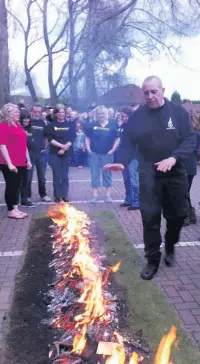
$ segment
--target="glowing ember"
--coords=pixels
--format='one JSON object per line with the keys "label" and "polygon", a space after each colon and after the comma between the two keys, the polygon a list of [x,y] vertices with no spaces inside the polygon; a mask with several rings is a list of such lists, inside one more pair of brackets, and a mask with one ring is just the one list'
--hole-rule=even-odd
{"label": "glowing ember", "polygon": [[[113,321],[112,310],[109,305],[115,301],[108,295],[106,284],[108,281],[110,273],[115,273],[120,267],[121,262],[118,262],[115,266],[107,268],[104,274],[105,269],[102,268],[93,255],[90,245],[90,221],[86,214],[67,204],[51,207],[47,215],[52,219],[56,226],[53,245],[53,252],[55,259],[50,265],[55,268],[57,280],[54,285],[53,297],[50,311],[54,312],[54,316],[53,325],[69,333],[71,345],[73,344],[71,354],[82,355],[88,342],[88,332],[94,329],[96,343],[101,342],[99,346],[100,355],[104,355],[105,364],[138,364],[141,359],[136,353],[126,354],[125,346],[122,337],[116,332],[107,334],[106,327]],[[155,364],[173,364],[170,360],[170,350],[172,345],[176,339],[176,328],[172,327],[169,334],[163,337],[157,352],[155,360]],[[68,363],[68,359],[64,357],[62,363]]]}
{"label": "glowing ember", "polygon": [[[71,279],[76,276],[81,278],[83,283],[80,287],[81,294],[79,299],[77,300],[77,304],[82,304],[82,312],[74,317],[75,327],[81,332],[75,336],[73,344],[73,352],[80,354],[84,349],[86,344],[86,335],[88,327],[98,321],[108,323],[107,308],[108,301],[104,299],[103,288],[107,282],[110,273],[118,270],[120,266],[120,261],[114,267],[110,267],[104,276],[99,266],[96,262],[91,253],[89,235],[89,227],[90,223],[86,214],[77,210],[73,207],[66,204],[50,208],[48,215],[60,229],[57,240],[54,243],[54,249],[61,249],[64,244],[65,253],[67,251],[73,250],[73,258],[71,262],[70,270],[62,275],[63,280]],[[63,327],[59,318],[55,322],[58,328]],[[57,286],[59,289],[63,287],[62,279]]]}
{"label": "glowing ember", "polygon": [[176,327],[172,326],[170,330],[169,334],[164,336],[161,341],[155,358],[155,364],[172,364],[171,360],[170,362],[171,346],[175,343],[176,337]]}

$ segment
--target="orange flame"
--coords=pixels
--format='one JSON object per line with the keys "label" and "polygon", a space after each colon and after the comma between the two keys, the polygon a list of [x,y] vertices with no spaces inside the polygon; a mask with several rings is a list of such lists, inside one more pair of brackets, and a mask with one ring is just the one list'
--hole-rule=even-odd
{"label": "orange flame", "polygon": [[171,346],[175,343],[176,337],[176,327],[174,326],[172,326],[169,333],[163,337],[160,343],[158,350],[156,354],[155,360],[155,364],[172,364],[172,361],[170,361]]}
{"label": "orange flame", "polygon": [[[76,327],[80,332],[74,337],[72,353],[81,354],[86,346],[87,340],[86,336],[88,327],[96,322],[106,322],[107,302],[104,298],[103,289],[108,280],[110,273],[115,273],[120,268],[121,262],[118,262],[114,267],[109,267],[104,275],[92,255],[90,247],[89,232],[90,221],[86,214],[67,204],[49,208],[48,215],[60,229],[52,247],[60,252],[61,247],[68,251],[73,249],[73,257],[70,269],[66,274],[63,274],[63,279],[72,278],[76,275],[82,279],[83,283],[80,287],[81,292],[80,297],[77,302],[82,304],[82,311],[74,319]],[[154,364],[173,364],[170,360],[170,352],[172,344],[176,341],[176,329],[173,325],[168,335],[163,337],[159,346],[155,359]],[[123,338],[116,332],[114,333],[116,345],[111,356],[107,359],[106,364],[124,364],[127,359],[123,342]],[[137,353],[132,353],[129,359],[129,364],[139,364],[139,359]],[[58,318],[55,323],[58,328],[63,318]],[[62,286],[65,282],[58,282],[58,288]]]}
{"label": "orange flame", "polygon": [[72,352],[77,354],[81,354],[83,351],[86,345],[87,340],[86,337],[86,332],[87,328],[85,324],[82,330],[81,334],[77,334],[74,339],[73,343],[73,347]]}
{"label": "orange flame", "polygon": [[138,357],[137,353],[133,352],[135,353],[132,353],[131,358],[130,356],[129,364],[138,364]]}
{"label": "orange flame", "polygon": [[124,364],[125,362],[125,350],[123,346],[118,346],[120,347],[115,348],[113,351],[112,355],[106,360],[106,364]]}
{"label": "orange flame", "polygon": [[110,268],[113,273],[116,273],[119,269],[121,265],[121,261],[119,261],[116,265]]}
{"label": "orange flame", "polygon": [[[84,285],[78,302],[82,304],[84,309],[83,312],[78,315],[74,318],[77,328],[80,328],[81,333],[75,336],[73,346],[73,352],[80,353],[82,352],[86,344],[86,340],[85,336],[87,331],[87,327],[92,324],[97,320],[102,322],[106,320],[106,308],[107,302],[103,296],[103,276],[98,265],[92,256],[90,246],[88,225],[89,221],[87,215],[66,204],[51,208],[48,214],[59,227],[62,227],[61,235],[65,244],[71,247],[77,244],[77,248],[73,259],[71,272],[63,276],[63,278],[72,277],[75,273],[83,279]],[[114,272],[119,269],[120,263],[117,263],[114,267],[110,268],[110,271]]]}

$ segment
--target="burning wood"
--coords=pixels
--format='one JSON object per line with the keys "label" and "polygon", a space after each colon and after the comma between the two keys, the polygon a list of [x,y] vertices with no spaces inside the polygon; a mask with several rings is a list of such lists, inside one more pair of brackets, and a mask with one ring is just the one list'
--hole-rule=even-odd
{"label": "burning wood", "polygon": [[[50,265],[55,269],[56,277],[55,283],[50,287],[49,296],[45,299],[49,302],[48,311],[52,314],[53,320],[49,323],[64,333],[60,340],[55,341],[55,347],[50,350],[50,359],[62,364],[79,363],[126,364],[138,364],[141,360],[136,353],[131,353],[130,348],[116,331],[117,326],[116,299],[108,292],[107,285],[110,274],[116,272],[120,267],[120,261],[113,267],[106,269],[102,266],[102,262],[100,257],[97,258],[90,243],[90,228],[91,222],[86,214],[67,204],[64,204],[50,208],[48,215],[54,222],[53,245],[53,253],[55,258]],[[156,355],[155,364],[171,364],[170,359],[170,347],[174,342],[176,337],[176,333],[173,328],[168,337],[163,339]],[[142,348],[138,342],[138,348]],[[137,347],[134,342],[133,346]]]}

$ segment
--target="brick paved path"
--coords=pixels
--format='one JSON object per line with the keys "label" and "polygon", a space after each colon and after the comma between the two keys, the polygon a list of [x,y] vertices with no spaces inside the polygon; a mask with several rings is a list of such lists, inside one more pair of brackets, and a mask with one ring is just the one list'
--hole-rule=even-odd
{"label": "brick paved path", "polygon": [[[177,249],[177,263],[175,267],[169,269],[162,263],[158,273],[154,281],[161,289],[169,302],[173,305],[182,319],[185,327],[191,334],[200,348],[200,243],[199,239],[200,235],[200,217],[198,223],[199,224],[184,228],[181,235],[181,241]],[[37,192],[37,183],[33,183],[33,201],[38,202],[37,207],[33,209],[28,209],[29,215],[27,219],[19,221],[12,220],[8,220],[6,216],[6,208],[4,204],[4,185],[2,176],[0,176],[0,281],[0,339],[2,334],[2,323],[9,306],[15,276],[20,264],[21,254],[23,253],[24,245],[31,220],[31,213],[45,211],[49,207],[45,204],[41,204]],[[87,202],[91,195],[89,173],[87,169],[80,170],[73,168],[70,171],[70,198],[77,207],[87,212],[94,210],[104,209],[110,209],[115,211],[125,230],[128,234],[132,242],[142,255],[143,250],[142,245],[142,228],[140,214],[138,211],[129,212],[123,209],[119,208],[119,202],[123,200],[124,194],[123,182],[120,173],[114,174],[114,184],[112,196],[114,200],[113,204],[103,204],[103,192],[100,196],[100,202],[95,206],[91,206]],[[200,197],[200,174],[195,178],[192,190],[192,201],[197,210],[198,217],[200,214],[200,210],[198,204]],[[49,195],[52,196],[52,178],[50,169],[48,169],[47,178],[47,187]],[[162,221],[162,232],[164,233],[165,224]]]}

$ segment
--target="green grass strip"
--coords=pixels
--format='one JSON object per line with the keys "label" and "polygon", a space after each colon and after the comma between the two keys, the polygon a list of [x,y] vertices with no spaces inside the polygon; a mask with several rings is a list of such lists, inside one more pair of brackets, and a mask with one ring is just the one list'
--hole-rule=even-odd
{"label": "green grass strip", "polygon": [[152,281],[144,281],[139,277],[140,265],[140,258],[137,251],[132,245],[114,213],[109,211],[99,211],[95,213],[94,217],[99,224],[105,235],[106,246],[105,247],[108,259],[110,264],[114,264],[120,260],[122,261],[121,268],[116,274],[116,282],[125,289],[127,293],[127,301],[129,309],[128,326],[129,331],[135,334],[139,331],[143,333],[143,340],[154,353],[163,335],[170,330],[171,325],[176,325],[178,336],[180,343],[177,349],[174,349],[172,356],[173,364],[200,364],[200,352],[196,349],[190,336],[185,331],[178,315],[173,308],[169,305],[159,289],[155,285]]}

